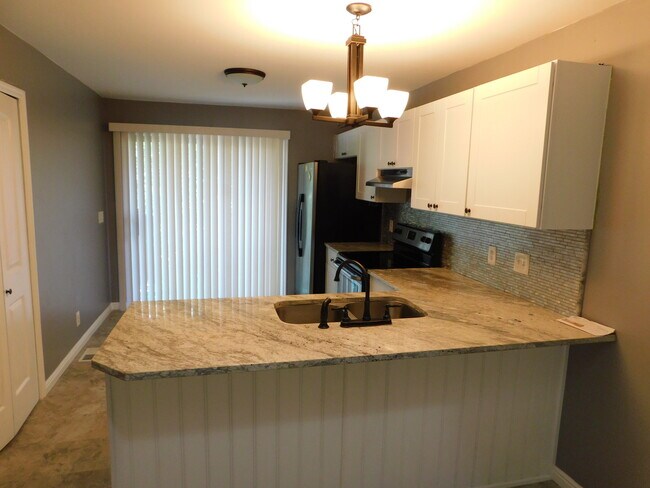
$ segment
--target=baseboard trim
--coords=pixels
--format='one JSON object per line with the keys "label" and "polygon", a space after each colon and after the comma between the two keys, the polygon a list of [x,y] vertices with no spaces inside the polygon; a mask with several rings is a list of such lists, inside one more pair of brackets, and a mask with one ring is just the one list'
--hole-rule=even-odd
{"label": "baseboard trim", "polygon": [[50,394],[49,393],[70,365],[81,352],[89,340],[112,311],[119,309],[119,303],[113,302],[108,305],[106,309],[102,312],[88,329],[82,336],[57,367],[53,373],[45,380],[45,395]]}
{"label": "baseboard trim", "polygon": [[562,488],[582,488],[582,486],[574,480],[566,473],[558,467],[554,465],[552,472],[552,480]]}
{"label": "baseboard trim", "polygon": [[509,488],[520,487],[526,485],[547,481],[551,479],[551,477],[547,475],[545,476],[541,476],[522,479],[514,481],[508,481],[495,483],[487,485],[482,485],[477,488]]}

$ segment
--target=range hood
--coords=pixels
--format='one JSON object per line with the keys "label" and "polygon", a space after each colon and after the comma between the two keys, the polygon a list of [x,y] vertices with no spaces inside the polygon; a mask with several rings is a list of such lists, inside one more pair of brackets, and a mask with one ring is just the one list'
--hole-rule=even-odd
{"label": "range hood", "polygon": [[379,169],[377,172],[377,177],[366,182],[366,186],[391,189],[412,189],[412,182],[413,168],[408,168]]}

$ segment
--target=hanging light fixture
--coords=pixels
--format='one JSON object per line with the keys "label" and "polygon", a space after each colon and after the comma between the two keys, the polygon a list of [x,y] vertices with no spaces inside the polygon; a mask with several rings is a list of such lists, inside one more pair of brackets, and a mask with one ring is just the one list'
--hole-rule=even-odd
{"label": "hanging light fixture", "polygon": [[[407,104],[410,93],[396,90],[388,90],[389,79],[380,77],[363,75],[363,52],[366,39],[361,34],[359,18],[371,12],[371,6],[366,3],[352,3],[347,6],[347,11],[354,15],[352,34],[346,43],[348,50],[347,83],[347,92],[332,92],[333,84],[327,81],[309,80],[302,85],[302,96],[306,109],[311,111],[313,120],[333,122],[353,126],[369,125],[383,127],[392,127],[394,121],[402,115]],[[321,115],[327,106],[331,115]],[[383,121],[373,119],[376,112]]]}

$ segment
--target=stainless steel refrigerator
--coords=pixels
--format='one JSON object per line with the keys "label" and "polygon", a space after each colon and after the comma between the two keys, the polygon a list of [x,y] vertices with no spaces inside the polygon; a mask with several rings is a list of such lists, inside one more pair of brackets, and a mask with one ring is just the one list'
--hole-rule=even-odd
{"label": "stainless steel refrigerator", "polygon": [[355,199],[356,185],[356,159],[335,161],[315,161],[298,164],[298,186],[297,193],[295,233],[295,290],[296,294],[319,293],[324,292],[325,271],[325,242],[379,241],[381,231],[381,205]]}

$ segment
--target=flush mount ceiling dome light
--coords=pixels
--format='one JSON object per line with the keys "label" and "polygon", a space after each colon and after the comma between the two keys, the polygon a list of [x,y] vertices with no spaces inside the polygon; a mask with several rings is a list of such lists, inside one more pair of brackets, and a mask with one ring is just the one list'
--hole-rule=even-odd
{"label": "flush mount ceiling dome light", "polygon": [[[360,17],[371,12],[371,6],[366,3],[352,3],[347,6],[347,11],[354,15],[352,34],[345,43],[348,48],[347,83],[347,92],[338,92],[332,93],[333,84],[327,81],[309,80],[302,85],[302,96],[306,109],[311,111],[313,120],[341,123],[353,127],[364,125],[384,127],[392,127],[394,121],[402,115],[408,101],[409,93],[404,91],[388,90],[388,79],[374,76],[363,76],[363,52],[366,39],[361,34],[359,21]],[[321,112],[329,105],[330,116],[321,115]],[[383,121],[373,119],[376,111]]]}
{"label": "flush mount ceiling dome light", "polygon": [[225,76],[230,80],[240,84],[245,87],[248,85],[256,84],[262,81],[266,76],[265,72],[251,68],[246,68],[236,67],[225,69],[224,72]]}

